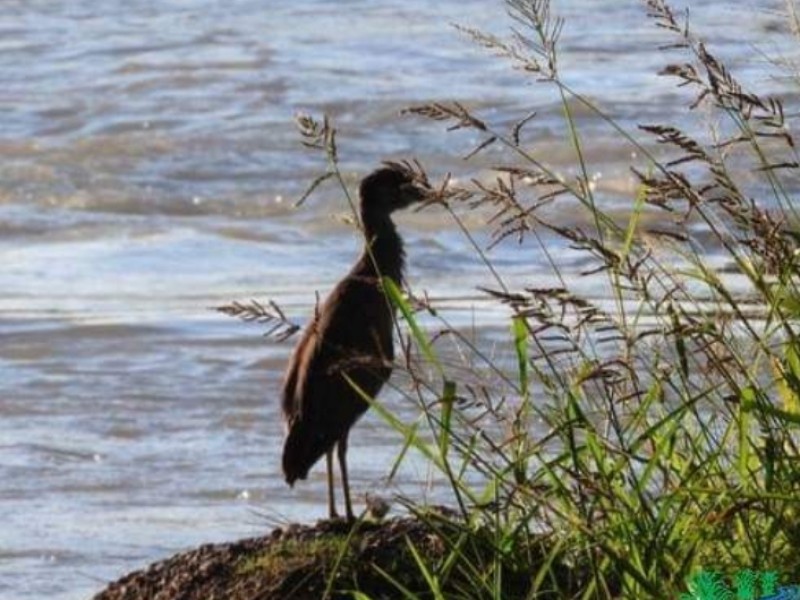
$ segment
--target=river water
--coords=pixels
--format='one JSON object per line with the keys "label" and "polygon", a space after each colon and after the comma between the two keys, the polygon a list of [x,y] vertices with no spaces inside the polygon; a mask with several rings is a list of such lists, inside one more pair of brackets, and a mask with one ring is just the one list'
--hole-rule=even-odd
{"label": "river water", "polygon": [[[325,516],[323,468],[292,490],[283,484],[279,466],[281,427],[278,411],[279,384],[291,345],[264,338],[262,326],[244,324],[210,309],[231,300],[274,299],[299,323],[358,253],[357,234],[342,218],[348,207],[335,186],[324,187],[299,209],[293,202],[325,165],[320,156],[300,145],[292,117],[299,112],[331,115],[338,128],[344,174],[353,183],[385,158],[419,157],[434,176],[483,177],[497,154],[461,161],[478,137],[398,113],[418,102],[460,100],[491,122],[506,124],[534,109],[539,113],[526,130],[533,148],[559,170],[572,164],[561,109],[553,90],[476,47],[450,25],[457,23],[505,35],[512,24],[501,3],[492,0],[370,1],[165,0],[161,2],[4,0],[0,17],[0,548],[0,598],[84,599],[125,572],[194,545],[263,533],[277,523]],[[560,67],[566,80],[632,131],[638,122],[685,122],[688,96],[655,74],[668,60],[655,48],[669,39],[646,19],[642,3],[628,0],[561,0],[552,6],[565,19]],[[431,209],[398,217],[408,245],[410,287],[439,301],[445,318],[503,357],[507,326],[505,312],[488,307],[476,288],[493,282],[460,229],[444,211]],[[708,0],[692,10],[694,27],[740,78],[762,91],[791,92],[791,82],[776,77],[766,58],[797,57],[782,3]],[[354,492],[402,493],[419,500],[442,498],[423,461],[410,460],[390,484],[385,477],[403,441],[371,414],[352,436],[351,465]],[[599,118],[581,111],[577,115],[601,199],[624,208],[632,200],[631,156]],[[549,277],[541,255],[508,243],[491,250],[491,259],[515,285],[540,284]],[[460,212],[479,245],[490,239],[481,215]],[[399,393],[387,390],[386,404],[399,405]]]}

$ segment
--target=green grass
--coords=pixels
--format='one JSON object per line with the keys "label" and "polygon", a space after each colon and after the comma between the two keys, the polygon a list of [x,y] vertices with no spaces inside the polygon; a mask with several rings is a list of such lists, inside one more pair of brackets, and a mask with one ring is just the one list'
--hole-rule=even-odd
{"label": "green grass", "polygon": [[352,566],[340,559],[349,555],[349,540],[347,535],[326,535],[312,540],[305,540],[289,539],[276,542],[261,554],[249,557],[238,565],[237,570],[239,574],[246,575],[255,572],[263,573],[266,578],[276,578],[287,571],[296,570],[305,567],[320,568],[325,576],[330,576],[330,565],[337,565],[343,570],[347,570],[348,565],[352,570]]}

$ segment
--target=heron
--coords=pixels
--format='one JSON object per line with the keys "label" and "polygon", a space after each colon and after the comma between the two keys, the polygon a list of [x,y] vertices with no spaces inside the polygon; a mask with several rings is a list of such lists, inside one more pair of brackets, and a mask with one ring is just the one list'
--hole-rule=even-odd
{"label": "heron", "polygon": [[282,457],[282,466],[286,481],[291,487],[299,479],[305,479],[312,466],[325,454],[326,459],[329,518],[338,518],[335,501],[333,455],[335,450],[340,469],[346,517],[351,522],[354,518],[350,495],[346,455],[350,429],[369,407],[368,399],[373,399],[390,376],[394,354],[393,337],[395,310],[385,293],[381,277],[388,277],[399,287],[403,279],[404,255],[403,243],[391,218],[392,213],[424,199],[431,192],[427,180],[406,164],[386,163],[364,178],[359,185],[359,213],[364,239],[364,247],[356,263],[317,309],[297,344],[285,374],[282,393],[282,410],[287,432]]}

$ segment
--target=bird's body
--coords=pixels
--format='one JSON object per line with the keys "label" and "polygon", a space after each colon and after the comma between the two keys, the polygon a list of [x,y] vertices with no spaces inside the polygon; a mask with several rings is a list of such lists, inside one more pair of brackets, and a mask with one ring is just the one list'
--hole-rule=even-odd
{"label": "bird's body", "polygon": [[[346,379],[344,373],[369,397],[374,397],[389,377],[393,358],[393,312],[382,291],[379,277],[372,265],[369,255],[365,253],[347,276],[337,284],[304,332],[298,345],[284,384],[283,415],[290,426],[284,449],[283,469],[289,483],[305,478],[309,470],[349,429],[368,408],[368,404]],[[366,332],[360,328],[361,323],[370,323]]]}
{"label": "bird's body", "polygon": [[297,479],[305,479],[310,469],[323,455],[327,456],[329,514],[336,517],[333,489],[332,454],[335,446],[341,467],[347,518],[353,518],[348,486],[346,462],[347,440],[350,428],[368,410],[369,402],[364,398],[374,398],[392,373],[394,309],[383,291],[381,277],[389,277],[397,286],[402,282],[404,262],[403,244],[390,217],[391,212],[421,198],[425,192],[415,185],[409,171],[394,166],[380,169],[363,180],[360,189],[360,209],[366,244],[355,265],[330,293],[301,337],[287,370],[284,382],[282,408],[288,431],[283,452],[283,469],[287,482],[292,486]]}

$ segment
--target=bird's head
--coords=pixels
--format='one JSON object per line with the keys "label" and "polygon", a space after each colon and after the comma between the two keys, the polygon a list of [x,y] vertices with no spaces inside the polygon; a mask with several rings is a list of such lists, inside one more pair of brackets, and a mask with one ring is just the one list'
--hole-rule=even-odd
{"label": "bird's head", "polygon": [[384,166],[374,171],[363,179],[360,185],[359,191],[362,215],[381,216],[387,216],[396,210],[404,208],[412,204],[423,200],[431,194],[432,190],[424,175],[405,164],[395,163],[384,163]]}

